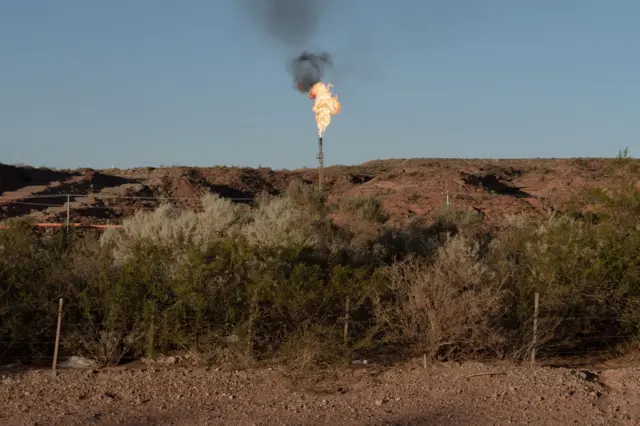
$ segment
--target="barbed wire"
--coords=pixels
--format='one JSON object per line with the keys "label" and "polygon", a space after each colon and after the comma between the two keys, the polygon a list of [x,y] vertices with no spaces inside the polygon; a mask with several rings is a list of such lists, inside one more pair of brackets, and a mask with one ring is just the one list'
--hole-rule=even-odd
{"label": "barbed wire", "polygon": [[[618,340],[623,341],[635,338],[639,336],[632,334],[626,334],[622,335],[585,336],[581,337],[571,336],[564,339],[568,342],[562,343],[561,339],[559,343],[543,343],[540,348],[544,348],[552,350],[555,347],[566,347],[573,346],[583,341],[590,342],[602,340]],[[26,341],[0,341],[0,345],[10,345],[14,346],[29,345],[51,345],[55,344],[55,340],[28,340]],[[204,328],[196,332],[195,330],[188,334],[201,336],[208,333],[222,336],[219,329],[210,329]],[[78,340],[62,340],[58,343],[62,346],[65,345],[77,345],[86,341],[92,341],[89,339],[80,339]],[[610,350],[608,349],[581,349],[577,348],[576,350],[597,351]],[[96,343],[100,343],[100,339],[93,341]]]}
{"label": "barbed wire", "polygon": [[[591,358],[597,358],[610,360],[624,358],[625,354],[621,352],[617,353],[613,348],[598,350],[583,350],[559,351],[550,351],[546,353],[541,350],[545,348],[538,348],[536,360],[542,363],[549,360],[564,361],[579,359],[585,361]],[[155,350],[153,356],[124,356],[122,357],[114,356],[118,363],[127,362],[148,360],[155,357],[179,356],[190,353],[188,349],[183,350],[171,350],[165,351]],[[9,361],[48,361],[53,360],[54,355],[6,355],[4,363],[12,363]],[[58,363],[73,356],[84,356],[87,358],[94,358],[89,351],[83,354],[60,353],[58,357]],[[209,352],[200,349],[199,353],[204,356],[216,354],[214,352]],[[0,372],[4,366],[0,363]]]}
{"label": "barbed wire", "polygon": [[11,204],[36,206],[43,207],[62,207],[66,204],[61,204],[41,203],[30,202],[18,201],[13,201],[15,202],[11,202]]}

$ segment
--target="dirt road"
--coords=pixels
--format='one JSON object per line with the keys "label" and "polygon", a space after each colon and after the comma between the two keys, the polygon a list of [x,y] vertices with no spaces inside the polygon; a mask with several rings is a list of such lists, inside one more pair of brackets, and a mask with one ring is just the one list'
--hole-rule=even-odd
{"label": "dirt road", "polygon": [[457,364],[422,367],[416,363],[399,368],[384,369],[368,366],[332,372],[295,374],[278,369],[236,370],[179,367],[171,368],[61,371],[55,381],[48,370],[21,373],[0,372],[0,425],[212,425],[223,424],[246,425],[318,425],[322,424],[359,425],[410,424],[421,425],[504,425],[508,424],[555,425],[625,425],[640,424],[640,367],[601,371],[574,370],[555,368],[526,368],[507,365]]}

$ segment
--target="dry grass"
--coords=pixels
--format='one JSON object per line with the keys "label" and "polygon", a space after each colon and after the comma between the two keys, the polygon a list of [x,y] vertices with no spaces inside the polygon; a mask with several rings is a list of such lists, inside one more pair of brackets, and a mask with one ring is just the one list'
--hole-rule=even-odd
{"label": "dry grass", "polygon": [[397,297],[392,305],[380,308],[378,316],[404,338],[418,344],[432,357],[468,356],[488,353],[499,354],[505,338],[495,329],[494,319],[502,313],[504,290],[490,269],[479,257],[479,245],[461,235],[450,238],[438,253],[434,264],[429,264],[413,259],[392,265],[385,270],[391,292]]}

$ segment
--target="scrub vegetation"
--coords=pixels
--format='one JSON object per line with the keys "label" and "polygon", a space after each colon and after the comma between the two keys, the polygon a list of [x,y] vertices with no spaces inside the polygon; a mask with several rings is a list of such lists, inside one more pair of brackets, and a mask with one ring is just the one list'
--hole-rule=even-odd
{"label": "scrub vegetation", "polygon": [[106,365],[141,357],[189,351],[212,362],[264,360],[312,365],[341,362],[357,358],[392,360],[423,353],[434,359],[494,359],[523,360],[531,349],[534,293],[540,293],[537,349],[539,356],[561,356],[589,349],[632,347],[640,332],[640,194],[634,185],[592,190],[573,198],[562,214],[557,213],[540,220],[514,216],[498,227],[488,227],[478,214],[445,206],[400,228],[390,225],[380,204],[372,199],[355,199],[329,205],[311,186],[295,181],[282,196],[260,196],[252,205],[234,203],[214,195],[204,196],[201,210],[185,211],[166,204],[152,211],[141,211],[124,220],[121,228],[98,232],[35,229],[23,220],[13,220],[0,236],[0,362],[52,356],[59,297],[65,298],[61,349],[65,354],[89,356]]}

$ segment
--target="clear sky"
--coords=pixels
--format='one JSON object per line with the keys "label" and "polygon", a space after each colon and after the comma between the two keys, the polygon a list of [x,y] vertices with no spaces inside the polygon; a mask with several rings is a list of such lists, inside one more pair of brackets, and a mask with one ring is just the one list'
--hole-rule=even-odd
{"label": "clear sky", "polygon": [[[321,48],[334,54],[335,68],[327,74],[344,106],[325,134],[326,164],[355,164],[374,159],[418,157],[462,157],[481,158],[613,156],[627,145],[633,157],[640,151],[640,1],[634,0],[326,0],[326,13],[309,48]],[[0,162],[61,167],[126,167],[156,165],[238,165],[295,168],[316,164],[316,131],[311,101],[294,90],[285,62],[298,51],[270,39],[234,0],[0,0]]]}

